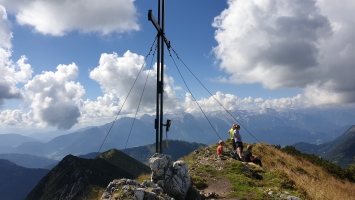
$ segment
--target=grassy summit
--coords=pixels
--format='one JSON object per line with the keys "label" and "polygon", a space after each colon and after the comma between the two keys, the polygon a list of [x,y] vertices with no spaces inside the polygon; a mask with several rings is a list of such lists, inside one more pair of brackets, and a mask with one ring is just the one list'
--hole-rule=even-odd
{"label": "grassy summit", "polygon": [[282,151],[276,147],[270,146],[264,143],[260,143],[253,146],[253,153],[262,157],[263,164],[263,168],[253,164],[240,162],[228,157],[224,160],[217,157],[215,151],[218,144],[202,148],[195,152],[181,159],[186,161],[190,170],[190,174],[193,183],[193,187],[206,194],[215,192],[218,197],[233,199],[277,199],[290,195],[299,197],[301,199],[353,199],[355,195],[355,185],[354,183],[329,172],[321,166],[317,166],[307,159],[291,155]]}
{"label": "grassy summit", "polygon": [[[282,148],[279,146],[273,146],[263,143],[253,145],[253,154],[259,155],[262,159],[263,163],[263,168],[251,163],[247,163],[238,161],[226,156],[221,159],[216,155],[217,144],[201,148],[180,159],[187,163],[192,181],[192,186],[189,191],[186,199],[194,199],[197,193],[202,193],[207,197],[215,199],[284,199],[288,196],[295,196],[301,199],[354,199],[355,193],[355,164],[350,168],[345,170],[326,160],[320,158],[314,155],[304,154],[289,146]],[[140,176],[137,180],[139,183],[150,178],[150,174],[144,176]],[[248,144],[244,143],[245,147]]]}

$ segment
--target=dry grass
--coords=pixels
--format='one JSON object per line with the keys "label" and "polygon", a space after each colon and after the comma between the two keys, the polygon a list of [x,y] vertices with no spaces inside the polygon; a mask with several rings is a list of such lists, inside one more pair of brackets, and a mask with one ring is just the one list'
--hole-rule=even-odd
{"label": "dry grass", "polygon": [[272,147],[265,144],[257,144],[253,150],[254,153],[262,156],[263,160],[264,168],[271,171],[283,171],[287,175],[290,180],[290,182],[294,184],[298,191],[301,191],[304,195],[310,199],[327,199],[331,200],[336,199],[355,199],[355,184],[350,182],[333,177],[332,175],[326,172],[320,167],[313,165],[311,162],[299,159],[287,154],[282,152],[277,149]]}
{"label": "dry grass", "polygon": [[151,174],[142,174],[138,176],[135,180],[139,183],[141,183],[145,180],[150,180],[151,178]]}

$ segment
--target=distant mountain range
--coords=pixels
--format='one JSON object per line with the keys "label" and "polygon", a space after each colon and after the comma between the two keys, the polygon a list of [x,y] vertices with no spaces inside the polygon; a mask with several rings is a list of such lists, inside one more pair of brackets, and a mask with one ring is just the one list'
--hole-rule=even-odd
{"label": "distant mountain range", "polygon": [[339,137],[333,141],[325,143],[318,145],[306,143],[303,142],[294,144],[293,146],[300,151],[309,154],[314,154],[322,157],[342,167],[347,168],[349,164],[354,163],[355,159],[355,126],[352,126]]}
{"label": "distant mountain range", "polygon": [[34,168],[51,169],[50,165],[56,164],[59,162],[56,160],[51,159],[43,157],[36,156],[27,154],[17,154],[13,153],[11,154],[0,154],[0,159],[5,159],[10,161],[16,164],[17,165],[28,168]]}
{"label": "distant mountain range", "polygon": [[12,133],[8,133],[10,134],[0,134],[0,147],[4,148],[5,147],[11,147],[19,145],[26,142],[31,142],[38,141],[35,139],[27,136],[23,136],[18,134]]}
{"label": "distant mountain range", "polygon": [[[258,142],[262,142],[284,146],[285,145],[291,145],[300,142],[305,142],[313,144],[319,144],[332,141],[343,133],[348,128],[355,123],[355,112],[345,110],[341,111],[336,110],[320,111],[298,111],[278,112],[271,109],[267,109],[262,113],[254,113],[240,110],[238,111],[230,112],[237,121],[224,112],[212,112],[207,114],[208,120],[202,115],[192,115],[188,113],[177,113],[173,115],[165,115],[165,119],[172,119],[172,124],[168,133],[164,133],[164,139],[177,140],[200,143],[208,145],[216,143],[220,138],[224,140],[230,136],[226,133],[234,122],[242,125],[241,133],[243,141],[251,143]],[[143,115],[140,119],[136,119],[125,117],[118,119],[114,124],[110,123],[101,126],[93,127],[88,127],[63,135],[61,135],[47,142],[41,142],[37,140],[31,140],[18,143],[9,142],[10,145],[3,143],[0,147],[0,154],[10,153],[27,154],[44,157],[56,160],[60,160],[67,155],[70,154],[78,156],[97,151],[103,152],[112,148],[124,150],[130,148],[151,144],[155,142],[155,135],[154,122],[155,116]],[[14,141],[18,139],[9,138],[5,140]],[[0,142],[4,136],[0,134]],[[15,134],[10,135],[14,137],[19,136]],[[10,137],[9,133],[6,137]]]}

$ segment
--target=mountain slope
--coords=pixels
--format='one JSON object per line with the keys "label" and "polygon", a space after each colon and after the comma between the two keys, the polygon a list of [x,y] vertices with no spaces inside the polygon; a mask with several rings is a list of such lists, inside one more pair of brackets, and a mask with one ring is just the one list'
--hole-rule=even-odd
{"label": "mountain slope", "polygon": [[96,160],[79,158],[72,155],[67,156],[43,178],[33,190],[27,195],[26,199],[40,200],[53,199],[82,199],[83,195],[92,198],[97,198],[98,192],[104,188],[112,179],[125,177],[132,179],[137,178],[138,174],[150,173],[150,168],[142,163],[141,163],[119,151],[115,150],[110,150],[103,153]]}
{"label": "mountain slope", "polygon": [[332,142],[332,146],[333,146],[324,157],[326,159],[331,161],[340,166],[344,167],[348,167],[350,163],[354,162],[355,156],[355,126],[351,128],[342,135],[339,138]]}
{"label": "mountain slope", "polygon": [[340,136],[336,139],[330,142],[318,145],[314,145],[306,143],[297,143],[293,145],[295,148],[302,152],[310,154],[315,154],[324,158],[340,166],[347,168],[349,164],[354,161],[355,153],[355,126],[352,126]]}
{"label": "mountain slope", "polygon": [[30,169],[23,167],[17,165],[7,160],[0,159],[0,195],[2,200],[24,199],[29,192],[36,186],[40,179],[46,175],[50,171],[45,169]]}
{"label": "mountain slope", "polygon": [[120,151],[115,149],[112,149],[100,154],[98,158],[100,158],[109,162],[115,165],[115,166],[120,169],[118,170],[124,172],[123,174],[129,174],[129,177],[137,177],[143,173],[150,173],[150,168],[146,165],[142,164],[141,162],[130,156]]}

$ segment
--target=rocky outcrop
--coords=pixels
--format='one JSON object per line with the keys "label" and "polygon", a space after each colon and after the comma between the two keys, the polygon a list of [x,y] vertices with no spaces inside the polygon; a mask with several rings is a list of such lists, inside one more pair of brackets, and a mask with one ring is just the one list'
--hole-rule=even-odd
{"label": "rocky outcrop", "polygon": [[173,162],[172,157],[168,155],[158,154],[154,154],[149,160],[151,171],[152,171],[151,180],[145,180],[140,185],[137,181],[128,179],[121,179],[110,182],[104,193],[101,198],[103,200],[112,200],[118,198],[129,199],[148,200],[152,199],[153,200],[157,199],[162,200],[170,200],[175,199],[171,197],[176,197],[179,199],[185,199],[187,192],[190,187],[191,183],[190,177],[188,171],[188,167],[184,161],[179,161]]}
{"label": "rocky outcrop", "polygon": [[137,181],[129,179],[118,179],[120,180],[115,180],[109,183],[109,184],[106,190],[103,195],[102,194],[101,200],[108,200],[121,199],[152,200],[172,200],[174,199],[165,194],[163,194],[163,189],[156,184],[150,181],[143,181],[140,185]]}
{"label": "rocky outcrop", "polygon": [[191,184],[191,182],[186,163],[183,161],[177,161],[173,163],[172,157],[168,155],[158,154],[154,154],[149,161],[152,172],[151,180],[156,183],[162,188],[164,192],[172,196],[176,196],[180,197],[184,199]]}

